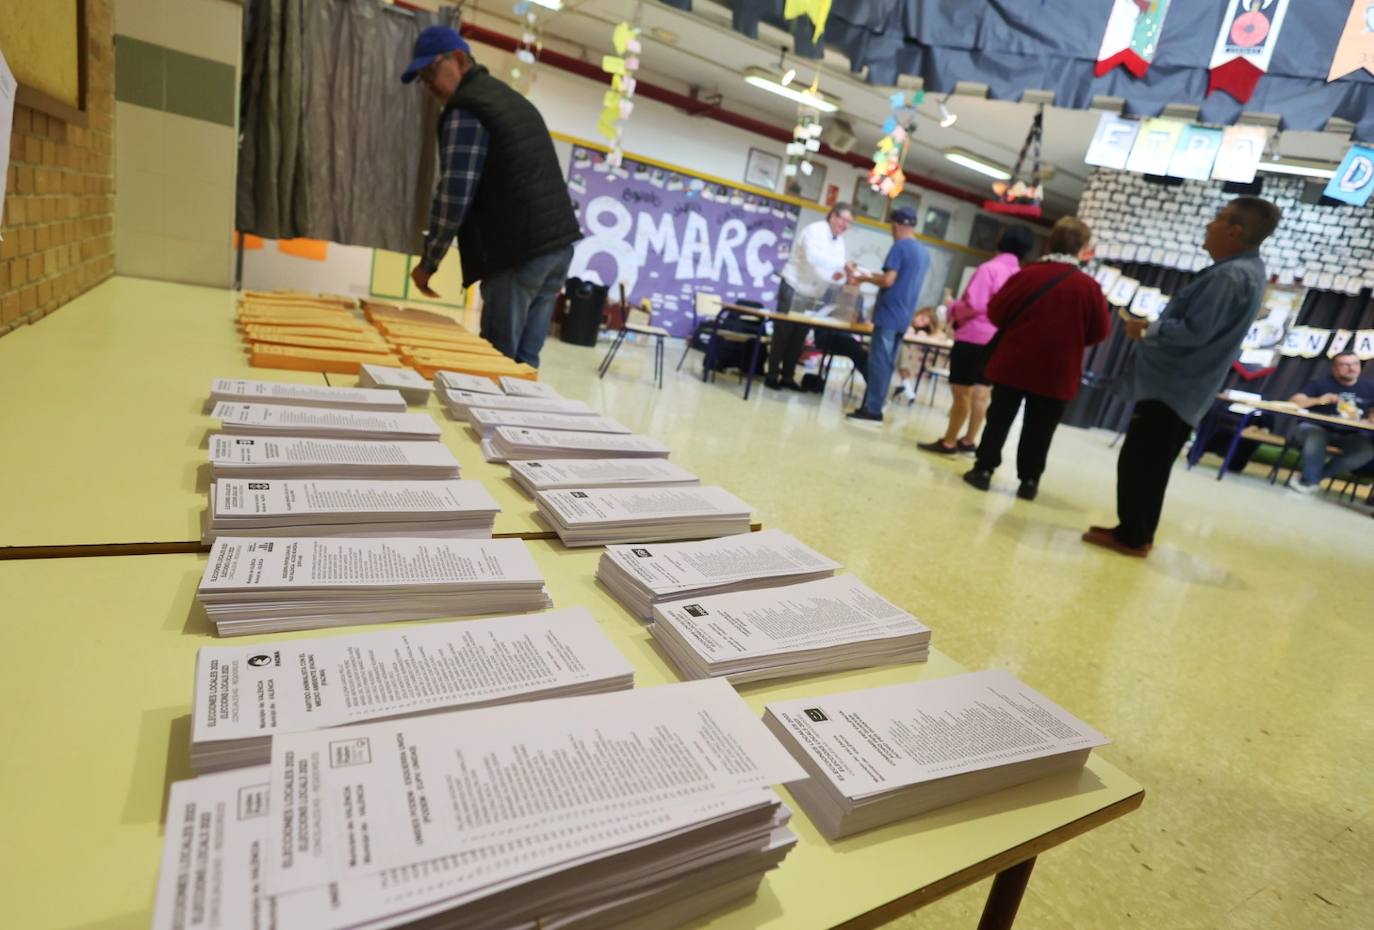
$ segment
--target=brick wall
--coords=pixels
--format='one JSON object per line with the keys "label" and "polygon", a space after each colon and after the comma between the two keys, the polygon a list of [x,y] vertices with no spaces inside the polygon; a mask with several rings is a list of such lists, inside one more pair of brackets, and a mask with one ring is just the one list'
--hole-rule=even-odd
{"label": "brick wall", "polygon": [[88,0],[87,127],[78,127],[21,105],[15,111],[0,241],[0,335],[39,319],[113,274],[113,153],[114,73],[112,0]]}

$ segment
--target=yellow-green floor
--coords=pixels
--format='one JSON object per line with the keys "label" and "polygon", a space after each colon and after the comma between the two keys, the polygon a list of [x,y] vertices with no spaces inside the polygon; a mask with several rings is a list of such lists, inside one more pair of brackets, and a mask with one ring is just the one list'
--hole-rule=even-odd
{"label": "yellow-green floor", "polygon": [[[1006,667],[1112,737],[1103,754],[1146,785],[1143,809],[1039,859],[1017,925],[1020,930],[1107,930],[1111,928],[1286,928],[1348,930],[1374,927],[1374,584],[1374,522],[1364,511],[1270,487],[1254,474],[1217,480],[1214,457],[1193,473],[1176,466],[1156,549],[1144,562],[1084,546],[1078,536],[1089,523],[1112,522],[1116,457],[1108,432],[1060,429],[1037,502],[1016,500],[1014,468],[1005,464],[987,495],[959,481],[968,459],[946,460],[913,449],[943,429],[948,391],[937,391],[935,406],[892,407],[881,429],[847,424],[836,388],[824,397],[762,391],[745,403],[733,374],[703,385],[698,352],[675,374],[679,342],[662,390],[653,389],[649,348],[626,345],[603,381],[594,371],[604,351],[549,342],[542,376],[562,391],[670,444],[674,460],[750,502],[766,525],[786,529],[832,557],[931,625],[938,648],[971,667]],[[891,925],[894,930],[974,927],[987,887],[983,883]]]}

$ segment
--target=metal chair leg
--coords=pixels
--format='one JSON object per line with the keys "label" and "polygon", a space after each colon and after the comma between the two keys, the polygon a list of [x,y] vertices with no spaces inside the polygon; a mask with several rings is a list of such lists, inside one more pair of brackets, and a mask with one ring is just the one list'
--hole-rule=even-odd
{"label": "metal chair leg", "polygon": [[654,364],[657,387],[661,390],[663,383],[663,373],[665,349],[664,337],[658,336],[656,339]]}
{"label": "metal chair leg", "polygon": [[1236,452],[1243,433],[1244,425],[1250,416],[1244,416],[1237,422],[1235,430],[1229,443],[1217,476],[1218,481],[1222,480]]}
{"label": "metal chair leg", "polygon": [[622,329],[610,346],[607,353],[600,366],[598,378],[603,378],[614,356],[625,339],[626,331]]}
{"label": "metal chair leg", "polygon": [[761,344],[761,339],[756,338],[752,342],[752,348],[747,376],[745,383],[745,389],[743,399],[747,401],[749,396],[756,369],[759,351]]}

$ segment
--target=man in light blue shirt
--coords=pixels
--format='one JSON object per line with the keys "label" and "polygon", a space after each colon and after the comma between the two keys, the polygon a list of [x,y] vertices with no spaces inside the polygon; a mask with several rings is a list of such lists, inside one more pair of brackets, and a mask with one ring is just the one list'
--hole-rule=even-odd
{"label": "man in light blue shirt", "polygon": [[1158,321],[1130,320],[1125,323],[1127,337],[1135,341],[1135,406],[1118,461],[1117,504],[1119,523],[1116,527],[1089,527],[1083,541],[1141,558],[1152,548],[1173,463],[1193,429],[1212,403],[1262,303],[1268,277],[1258,249],[1278,225],[1282,213],[1276,205],[1256,197],[1238,197],[1223,207],[1207,227],[1203,247],[1215,261],[1172,299]]}

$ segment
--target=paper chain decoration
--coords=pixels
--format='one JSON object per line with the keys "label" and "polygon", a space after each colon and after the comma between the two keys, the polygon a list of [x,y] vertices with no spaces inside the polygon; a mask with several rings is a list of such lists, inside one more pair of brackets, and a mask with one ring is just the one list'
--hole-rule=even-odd
{"label": "paper chain decoration", "polygon": [[613,29],[612,42],[616,54],[603,56],[601,69],[612,76],[610,89],[603,95],[603,109],[598,124],[598,131],[612,144],[606,160],[612,167],[620,167],[623,157],[623,124],[633,111],[636,80],[634,76],[638,69],[641,44],[638,37],[640,30],[629,22],[622,21]]}
{"label": "paper chain decoration", "polygon": [[871,189],[895,199],[904,189],[905,175],[902,167],[910,144],[910,136],[915,130],[916,111],[925,98],[924,89],[909,93],[903,92],[893,93],[889,99],[892,112],[883,127],[884,135],[878,142],[873,156],[874,162],[868,178]]}
{"label": "paper chain decoration", "polygon": [[[796,184],[795,179],[798,174],[809,176],[813,173],[814,167],[811,160],[820,149],[820,137],[823,130],[818,110],[803,104],[798,107],[798,120],[794,127],[793,141],[786,146],[787,162],[784,167],[784,190],[790,193]],[[809,87],[809,94],[819,95],[819,77]]]}
{"label": "paper chain decoration", "polygon": [[512,7],[513,12],[524,20],[519,44],[514,52],[517,63],[511,66],[510,73],[513,84],[524,93],[528,93],[534,78],[534,69],[542,49],[542,41],[539,36],[539,24],[536,9],[529,0],[519,0]]}
{"label": "paper chain decoration", "polygon": [[[1042,214],[1043,187],[1041,183],[1040,157],[1043,128],[1044,109],[1043,104],[1037,111],[1009,182],[997,181],[992,186],[996,199],[983,202],[988,211],[1035,217]],[[1028,176],[1023,173],[1028,155],[1032,158],[1032,167]]]}

